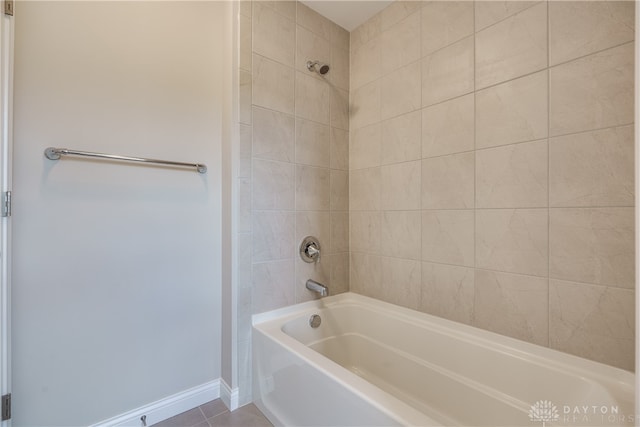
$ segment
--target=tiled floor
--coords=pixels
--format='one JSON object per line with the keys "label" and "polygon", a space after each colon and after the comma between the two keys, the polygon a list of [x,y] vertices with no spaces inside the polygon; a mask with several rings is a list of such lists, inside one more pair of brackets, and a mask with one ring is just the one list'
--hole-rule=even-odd
{"label": "tiled floor", "polygon": [[272,425],[254,404],[250,404],[242,407],[230,413],[220,398],[207,403],[154,425],[154,427],[272,427]]}

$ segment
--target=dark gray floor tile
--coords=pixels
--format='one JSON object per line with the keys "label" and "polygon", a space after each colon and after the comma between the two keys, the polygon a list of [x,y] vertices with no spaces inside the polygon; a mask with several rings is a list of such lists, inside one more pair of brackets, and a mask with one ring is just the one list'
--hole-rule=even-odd
{"label": "dark gray floor tile", "polygon": [[272,427],[272,425],[254,404],[250,404],[231,412],[227,412],[209,419],[209,424],[213,427]]}
{"label": "dark gray floor tile", "polygon": [[199,408],[195,408],[180,414],[154,425],[154,427],[192,427],[206,420],[202,412]]}
{"label": "dark gray floor tile", "polygon": [[217,399],[206,403],[200,406],[200,408],[204,414],[207,419],[214,417],[228,411],[226,406],[221,399]]}

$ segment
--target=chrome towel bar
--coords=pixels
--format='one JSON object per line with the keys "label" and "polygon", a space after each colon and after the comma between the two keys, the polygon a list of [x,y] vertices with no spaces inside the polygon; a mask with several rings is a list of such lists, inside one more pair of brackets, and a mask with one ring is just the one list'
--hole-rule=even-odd
{"label": "chrome towel bar", "polygon": [[50,147],[44,150],[45,156],[50,160],[57,160],[66,155],[105,159],[121,161],[129,161],[164,165],[186,167],[195,168],[197,172],[203,174],[207,172],[207,166],[204,164],[178,162],[154,159],[133,157],[124,156],[100,153],[72,150],[64,148],[58,148]]}

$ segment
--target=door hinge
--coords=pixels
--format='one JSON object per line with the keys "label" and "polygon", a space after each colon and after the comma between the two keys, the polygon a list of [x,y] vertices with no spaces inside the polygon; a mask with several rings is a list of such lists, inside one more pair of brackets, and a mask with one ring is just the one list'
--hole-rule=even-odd
{"label": "door hinge", "polygon": [[3,395],[1,399],[2,403],[1,404],[1,420],[3,421],[11,419],[11,393],[8,394],[4,395]]}
{"label": "door hinge", "polygon": [[13,16],[14,14],[14,0],[3,0],[4,6],[4,14],[9,16]]}
{"label": "door hinge", "polygon": [[10,217],[12,213],[12,193],[11,191],[7,191],[3,193],[2,201],[2,205],[1,216],[4,217]]}

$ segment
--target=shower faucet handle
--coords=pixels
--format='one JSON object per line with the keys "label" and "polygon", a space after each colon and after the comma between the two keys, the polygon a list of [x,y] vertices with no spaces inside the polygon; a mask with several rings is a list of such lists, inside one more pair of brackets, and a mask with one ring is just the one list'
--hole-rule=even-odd
{"label": "shower faucet handle", "polygon": [[300,246],[300,255],[303,261],[310,263],[318,263],[320,260],[321,247],[319,241],[316,237],[310,236],[306,236],[303,240]]}
{"label": "shower faucet handle", "polygon": [[307,246],[307,250],[306,251],[309,256],[313,258],[314,257],[317,255],[319,256],[320,252],[319,248],[318,250],[314,243],[312,243]]}

